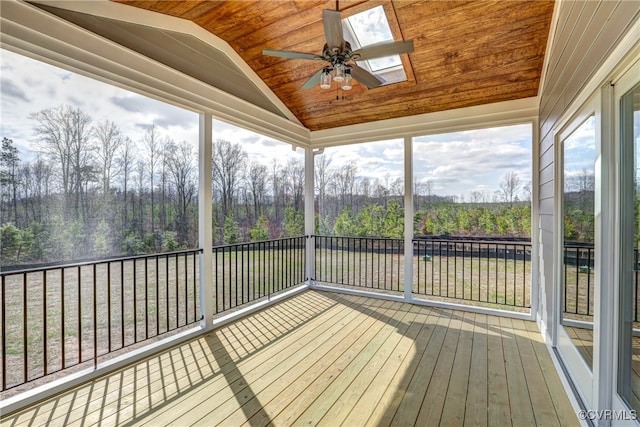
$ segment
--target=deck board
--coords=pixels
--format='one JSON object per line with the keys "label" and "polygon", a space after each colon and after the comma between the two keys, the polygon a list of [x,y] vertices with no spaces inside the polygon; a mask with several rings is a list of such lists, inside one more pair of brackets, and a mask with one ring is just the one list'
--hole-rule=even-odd
{"label": "deck board", "polygon": [[54,397],[1,420],[1,426],[186,425],[331,425],[359,426],[370,425],[502,425],[579,425],[546,348],[534,323],[492,316],[326,292],[306,291],[266,309]]}

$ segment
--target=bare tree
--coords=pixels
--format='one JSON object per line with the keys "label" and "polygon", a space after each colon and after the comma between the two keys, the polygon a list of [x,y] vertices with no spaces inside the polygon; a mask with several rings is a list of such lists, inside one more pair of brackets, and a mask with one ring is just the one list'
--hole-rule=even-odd
{"label": "bare tree", "polygon": [[266,203],[268,172],[267,166],[255,161],[251,163],[247,176],[247,186],[251,194],[253,204],[254,220],[258,221],[259,217],[264,213],[264,207]]}
{"label": "bare tree", "polygon": [[[58,166],[67,208],[72,205],[76,218],[78,218],[82,194],[89,182],[95,179],[95,173],[93,165],[93,148],[90,144],[90,136],[94,133],[90,127],[91,117],[79,109],[66,105],[62,105],[57,107],[30,114],[28,117],[38,122],[34,129],[36,136],[40,138],[40,142],[43,152],[49,156],[52,163]],[[71,195],[75,196],[71,205]]]}
{"label": "bare tree", "polygon": [[19,152],[12,139],[5,138],[4,136],[0,150],[0,191],[0,198],[1,206],[6,206],[2,199],[8,198],[10,205],[11,203],[14,224],[18,226],[18,187],[18,170],[20,162],[19,156]]}
{"label": "bare tree", "polygon": [[484,196],[482,192],[480,191],[472,191],[470,194],[470,196],[469,201],[472,203],[481,203],[483,200]]}
{"label": "bare tree", "polygon": [[300,211],[304,209],[304,176],[305,174],[303,162],[298,159],[291,157],[285,167],[284,173],[287,179],[287,185],[291,191],[290,194],[292,199],[291,203],[293,207]]}
{"label": "bare tree", "polygon": [[176,192],[176,226],[178,237],[181,242],[187,242],[189,234],[189,220],[188,209],[192,202],[196,193],[195,166],[195,158],[192,145],[184,141],[180,144],[170,143],[166,148],[169,155],[167,158],[167,165],[170,176]]}
{"label": "bare tree", "polygon": [[103,194],[106,198],[110,192],[111,182],[119,173],[119,169],[115,167],[117,164],[116,159],[116,155],[123,143],[124,139],[118,126],[113,122],[106,120],[97,125],[93,130],[97,140],[97,144],[96,159],[98,164]]}
{"label": "bare tree", "polygon": [[335,170],[333,182],[334,182],[336,196],[340,198],[340,209],[348,203],[353,204],[353,196],[355,188],[355,179],[358,172],[358,167],[354,160],[341,166]]}
{"label": "bare tree", "polygon": [[219,139],[214,142],[212,151],[213,161],[213,177],[214,191],[219,191],[222,208],[222,214],[225,219],[232,209],[234,200],[245,166],[247,155],[240,143],[232,143],[226,140]]}
{"label": "bare tree", "polygon": [[532,183],[533,182],[529,181],[523,185],[522,190],[525,200],[530,202],[532,197]]}
{"label": "bare tree", "polygon": [[125,231],[128,231],[128,226],[129,220],[127,195],[128,197],[128,187],[134,168],[133,142],[129,137],[125,137],[118,153],[118,157],[116,161],[119,167],[122,185],[124,206],[123,207],[123,227]]}
{"label": "bare tree", "polygon": [[327,210],[327,192],[334,173],[333,169],[331,166],[331,157],[325,154],[316,156],[315,161],[314,173],[315,175],[315,187],[318,197],[319,214],[323,219],[326,214]]}
{"label": "bare tree", "polygon": [[157,163],[161,153],[161,149],[159,139],[159,135],[154,123],[147,130],[143,138],[143,144],[146,149],[146,158],[148,162],[148,166],[150,185],[150,190],[151,204],[150,209],[151,231],[155,231],[154,211],[155,207],[154,198],[154,181]]}
{"label": "bare tree", "polygon": [[512,171],[505,174],[502,178],[500,182],[499,197],[504,202],[508,202],[512,207],[514,201],[516,201],[519,188],[521,184],[520,179],[517,172]]}
{"label": "bare tree", "polygon": [[144,177],[145,165],[142,160],[137,160],[136,164],[136,168],[138,183],[138,222],[138,229],[140,236],[144,236]]}

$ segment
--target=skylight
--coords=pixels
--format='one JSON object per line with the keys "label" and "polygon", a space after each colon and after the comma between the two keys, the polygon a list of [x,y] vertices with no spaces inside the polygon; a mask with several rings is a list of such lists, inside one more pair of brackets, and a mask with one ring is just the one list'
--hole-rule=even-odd
{"label": "skylight", "polygon": [[[374,44],[393,41],[391,30],[385,14],[383,6],[377,6],[346,18],[342,20],[344,37],[351,45],[353,51]],[[386,84],[401,82],[407,80],[399,54],[391,56],[363,61],[357,61],[357,64],[361,67],[384,79]]]}

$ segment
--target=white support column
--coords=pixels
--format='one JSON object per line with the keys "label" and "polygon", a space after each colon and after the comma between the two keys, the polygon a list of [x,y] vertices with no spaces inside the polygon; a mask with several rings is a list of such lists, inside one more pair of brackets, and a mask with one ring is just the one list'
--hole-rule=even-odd
{"label": "white support column", "polygon": [[315,231],[314,184],[314,160],[315,154],[312,148],[306,148],[305,151],[305,235],[307,236],[306,243],[306,275],[309,285],[312,285],[312,279],[315,273],[315,236],[314,238]]}
{"label": "white support column", "polygon": [[404,220],[404,295],[405,301],[409,302],[412,300],[413,272],[413,218],[414,214],[413,197],[413,174],[412,137],[404,137]]}
{"label": "white support column", "polygon": [[532,320],[537,321],[543,317],[539,312],[540,304],[541,284],[539,279],[540,275],[540,263],[539,256],[540,234],[539,201],[540,190],[539,171],[540,157],[539,124],[537,117],[532,123],[532,173],[531,198],[530,202],[531,208],[531,275],[530,300]]}
{"label": "white support column", "polygon": [[199,117],[199,220],[199,245],[202,250],[199,267],[200,276],[200,304],[202,316],[201,327],[205,329],[211,329],[213,325],[214,304],[213,297],[212,264],[212,117],[211,113],[201,113]]}

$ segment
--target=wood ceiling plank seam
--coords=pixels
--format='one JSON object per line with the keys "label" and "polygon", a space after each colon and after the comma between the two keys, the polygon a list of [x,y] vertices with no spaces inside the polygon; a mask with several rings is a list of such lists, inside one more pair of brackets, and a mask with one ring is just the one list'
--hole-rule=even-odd
{"label": "wood ceiling plank seam", "polygon": [[211,0],[199,0],[195,1],[193,0],[189,0],[189,2],[194,3],[191,9],[187,11],[183,11],[178,17],[192,21],[196,20],[203,15],[209,13],[212,9],[213,6]]}
{"label": "wood ceiling plank seam", "polygon": [[[308,26],[311,19],[317,18],[318,14],[317,9],[311,9],[300,13],[299,18],[295,20],[293,24],[289,21],[286,22],[286,29],[287,33],[281,33],[284,22],[274,22],[264,27],[258,29],[249,33],[243,38],[234,39],[234,44],[239,51],[246,52],[250,55],[255,55],[254,51],[261,53],[264,46],[275,40],[278,40],[286,37],[286,34],[295,34],[299,32],[304,32],[304,28]],[[317,20],[318,23],[322,20]]]}
{"label": "wood ceiling plank seam", "polygon": [[411,28],[405,29],[406,37],[413,38],[421,49],[420,43],[423,41],[435,46],[445,42],[449,45],[457,45],[461,43],[467,43],[480,35],[480,37],[509,37],[514,32],[521,31],[532,32],[533,30],[542,31],[546,28],[548,34],[548,28],[550,23],[550,19],[544,19],[536,16],[505,22],[499,19],[492,19],[485,21],[490,24],[483,27],[457,26],[452,31],[439,28],[428,33],[421,27],[414,33]]}
{"label": "wood ceiling plank seam", "polygon": [[[406,1],[402,0],[398,2],[397,9],[404,14],[410,15],[415,13],[416,8],[420,8],[420,10],[429,10],[431,13],[425,16],[447,13],[456,8],[467,6],[476,2],[477,0],[464,1],[452,0],[445,1],[437,0],[432,0],[424,1],[426,0]],[[428,4],[428,6],[424,5]]]}
{"label": "wood ceiling plank seam", "polygon": [[215,14],[211,13],[204,19],[198,20],[197,24],[207,29],[221,38],[228,42],[227,37],[229,31],[233,31],[234,27],[241,26],[247,26],[251,22],[255,20],[259,20],[262,12],[261,6],[265,6],[271,4],[267,2],[231,1],[222,2]]}
{"label": "wood ceiling plank seam", "polygon": [[[359,117],[355,120],[347,118],[343,120],[332,120],[333,126],[328,127],[325,118],[314,118],[308,119],[308,128],[313,132],[321,131],[345,126],[358,125],[385,120],[400,119],[408,116],[405,114],[389,114],[388,116],[376,115],[371,115]],[[493,95],[489,97],[458,101],[455,103],[447,103],[446,108],[452,110],[485,105],[491,103],[505,102],[514,100],[512,96],[507,93],[502,95]],[[441,112],[443,108],[431,108],[423,112],[414,111],[406,106],[405,110],[411,112],[411,115],[418,115]],[[526,92],[522,92],[522,96],[515,98],[515,100],[529,98],[535,95],[533,90]]]}
{"label": "wood ceiling plank seam", "polygon": [[426,52],[420,52],[412,54],[415,59],[425,63],[431,63],[443,61],[448,61],[452,62],[459,59],[478,57],[485,55],[498,53],[506,49],[512,49],[534,45],[541,45],[539,50],[543,50],[546,39],[545,35],[534,28],[529,32],[522,32],[512,39],[503,38],[497,41],[492,39],[491,36],[482,36],[477,39],[475,43],[464,49],[454,50],[449,49],[447,46],[430,50]]}
{"label": "wood ceiling plank seam", "polygon": [[[497,3],[489,1],[487,2],[474,2],[465,6],[444,11],[442,13],[423,15],[427,7],[407,13],[400,9],[398,11],[398,20],[401,27],[406,28],[419,27],[425,24],[438,24],[436,28],[442,31],[447,31],[451,28],[462,26],[470,28],[477,28],[478,21],[482,22],[492,16],[511,16],[512,19],[525,13],[526,9],[516,8],[513,2],[507,1]],[[473,26],[468,24],[473,21]]]}
{"label": "wood ceiling plank seam", "polygon": [[[281,32],[284,26],[289,32],[296,27],[295,22],[308,23],[309,19],[313,19],[317,16],[321,16],[321,14],[314,14],[301,12],[295,5],[287,2],[276,2],[275,6],[266,8],[259,16],[259,21],[260,25],[246,25],[242,27],[237,27],[233,29],[236,31],[228,31],[226,35],[230,44],[237,45],[237,40],[271,25],[279,26]],[[308,7],[308,11],[317,11],[317,8]],[[317,22],[321,22],[320,18]]]}

